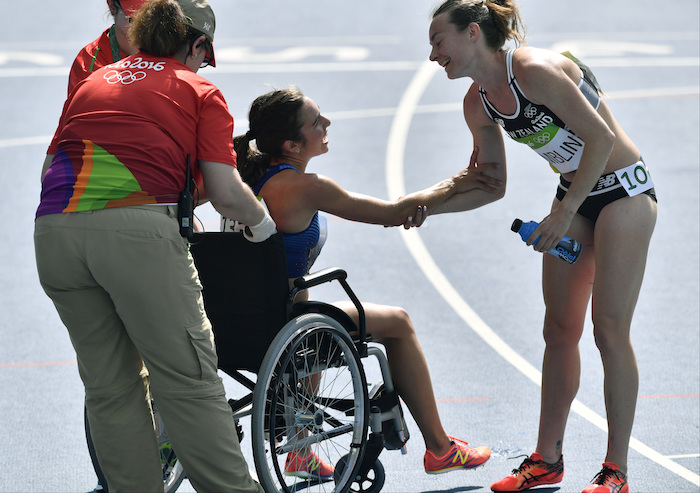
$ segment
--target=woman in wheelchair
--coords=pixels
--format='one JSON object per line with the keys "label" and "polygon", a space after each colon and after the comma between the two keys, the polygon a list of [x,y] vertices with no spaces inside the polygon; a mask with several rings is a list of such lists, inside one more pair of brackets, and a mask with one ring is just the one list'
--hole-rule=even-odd
{"label": "woman in wheelchair", "polygon": [[[476,154],[467,169],[424,190],[410,194],[392,202],[348,191],[327,177],[305,172],[310,159],[328,151],[327,128],[331,121],[320,114],[318,105],[295,88],[286,88],[260,96],[253,102],[249,113],[250,131],[234,139],[239,171],[243,178],[264,201],[284,238],[290,282],[306,274],[320,251],[326,236],[325,219],[317,213],[321,211],[350,220],[387,226],[420,224],[426,215],[426,208],[436,207],[454,194],[477,188],[493,193],[502,193],[504,183],[488,175],[492,165],[476,165]],[[437,408],[427,364],[409,315],[400,307],[364,303],[367,333],[385,346],[393,381],[397,390],[413,416],[423,436],[426,447],[424,462],[425,471],[432,474],[479,467],[490,458],[490,449],[484,446],[475,448],[448,435],[443,428]],[[289,453],[286,462],[286,473],[302,475],[311,473],[325,477],[333,476],[333,466],[321,461],[311,449],[301,453]],[[351,302],[337,304],[357,322],[358,314]],[[225,231],[232,223],[222,217],[222,227]],[[255,140],[255,149],[250,145]]]}

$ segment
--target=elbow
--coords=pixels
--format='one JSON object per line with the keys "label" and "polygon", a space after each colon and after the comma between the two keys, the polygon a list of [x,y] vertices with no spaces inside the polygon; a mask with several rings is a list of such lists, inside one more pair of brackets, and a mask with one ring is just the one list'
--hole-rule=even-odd
{"label": "elbow", "polygon": [[506,191],[506,183],[505,179],[499,183],[497,187],[489,192],[488,194],[492,200],[490,202],[495,202],[505,197]]}
{"label": "elbow", "polygon": [[484,205],[496,202],[500,200],[505,197],[506,191],[506,187],[504,183],[495,190],[488,192],[484,194],[485,200],[483,205]]}
{"label": "elbow", "polygon": [[503,183],[494,194],[494,201],[497,201],[505,197],[506,191],[506,185],[507,184]]}
{"label": "elbow", "polygon": [[483,202],[479,207],[482,205],[486,205],[489,204],[494,203],[502,199],[505,195],[505,189],[502,190],[497,192],[488,193]]}
{"label": "elbow", "polygon": [[234,193],[217,193],[210,189],[207,189],[208,193],[208,199],[215,210],[223,216],[238,220],[242,220],[239,212],[241,204]]}
{"label": "elbow", "polygon": [[616,141],[616,136],[611,129],[607,128],[605,135],[601,137],[601,142],[607,147],[608,154],[612,152],[614,146]]}
{"label": "elbow", "polygon": [[233,194],[225,194],[219,193],[219,191],[215,189],[207,188],[207,199],[209,200],[216,211],[221,213],[221,209],[228,209],[236,206]]}

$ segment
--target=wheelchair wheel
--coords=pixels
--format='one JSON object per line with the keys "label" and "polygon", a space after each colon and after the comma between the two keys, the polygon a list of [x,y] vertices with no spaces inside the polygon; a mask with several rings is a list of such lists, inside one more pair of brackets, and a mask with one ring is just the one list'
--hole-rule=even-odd
{"label": "wheelchair wheel", "polygon": [[[174,493],[185,478],[185,472],[172,447],[166,430],[163,422],[153,401],[151,401],[154,421],[156,428],[157,438],[160,451],[164,486],[164,493]],[[99,463],[90,434],[86,408],[84,414],[86,435],[89,453],[98,479],[105,492],[108,492],[108,485]]]}
{"label": "wheelchair wheel", "polygon": [[[266,492],[288,492],[302,490],[316,492],[347,492],[360,465],[365,448],[369,414],[367,388],[364,370],[354,344],[341,324],[326,315],[316,314],[304,314],[287,323],[273,340],[261,365],[253,395],[252,422],[252,446],[257,475]],[[285,474],[286,458],[291,451],[304,456],[312,452],[324,463],[334,466],[344,457],[343,473],[323,477],[316,471],[296,471],[295,475]]]}
{"label": "wheelchair wheel", "polygon": [[[376,493],[380,492],[385,482],[385,471],[381,462],[377,458],[368,470],[363,473],[357,473],[353,479],[348,493]],[[336,467],[335,471],[335,475],[341,475],[345,465],[345,457],[343,457]]]}

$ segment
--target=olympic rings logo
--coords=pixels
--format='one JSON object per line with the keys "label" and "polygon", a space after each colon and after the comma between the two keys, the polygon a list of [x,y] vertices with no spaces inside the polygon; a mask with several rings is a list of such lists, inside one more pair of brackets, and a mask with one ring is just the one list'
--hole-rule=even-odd
{"label": "olympic rings logo", "polygon": [[532,118],[537,115],[538,109],[530,105],[528,105],[524,112],[524,116],[529,119]]}
{"label": "olympic rings logo", "polygon": [[144,71],[134,72],[129,70],[125,70],[120,72],[116,70],[110,70],[102,77],[110,84],[114,84],[121,83],[125,85],[128,85],[141,80],[145,78],[147,75]]}
{"label": "olympic rings logo", "polygon": [[545,132],[531,139],[531,140],[539,144],[544,144],[550,141],[551,139],[551,135],[547,132]]}

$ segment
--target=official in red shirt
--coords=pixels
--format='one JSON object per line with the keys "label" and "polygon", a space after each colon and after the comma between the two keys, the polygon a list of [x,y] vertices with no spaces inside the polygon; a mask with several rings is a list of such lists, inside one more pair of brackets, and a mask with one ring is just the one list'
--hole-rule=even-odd
{"label": "official in red shirt", "polygon": [[99,69],[76,85],[66,101],[53,144],[43,166],[41,199],[35,225],[35,252],[40,282],[55,306],[68,331],[77,356],[92,440],[110,491],[163,492],[161,460],[141,371],[144,362],[150,374],[150,390],[177,454],[195,490],[262,493],[262,488],[252,479],[241,451],[218,369],[213,334],[203,306],[201,287],[186,237],[181,236],[178,220],[178,194],[185,186],[188,161],[195,177],[201,175],[209,197],[216,210],[252,226],[246,237],[251,241],[263,241],[276,231],[273,221],[238,174],[232,140],[233,120],[219,88],[195,72],[214,61],[213,41],[216,18],[206,0],[150,0],[136,13],[128,35],[140,52]]}

